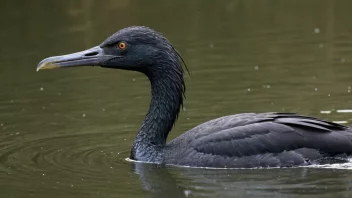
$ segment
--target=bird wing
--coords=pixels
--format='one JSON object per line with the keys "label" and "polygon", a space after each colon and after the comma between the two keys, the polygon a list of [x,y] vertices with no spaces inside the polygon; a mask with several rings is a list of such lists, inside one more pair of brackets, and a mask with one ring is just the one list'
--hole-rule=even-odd
{"label": "bird wing", "polygon": [[318,150],[320,152],[332,154],[344,153],[347,151],[352,152],[352,134],[349,128],[335,123],[319,120],[315,118],[302,116],[296,114],[286,113],[275,113],[255,114],[252,113],[248,114],[241,114],[223,117],[209,121],[196,127],[177,138],[181,141],[186,141],[185,144],[200,153],[232,158],[238,158],[242,157],[268,153],[279,153],[305,148]]}

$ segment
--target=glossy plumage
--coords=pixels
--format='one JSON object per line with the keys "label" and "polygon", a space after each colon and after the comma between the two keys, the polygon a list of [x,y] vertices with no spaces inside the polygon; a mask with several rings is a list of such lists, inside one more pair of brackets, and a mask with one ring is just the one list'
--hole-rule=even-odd
{"label": "glossy plumage", "polygon": [[[185,91],[185,85],[183,77],[182,59],[167,39],[159,33],[146,27],[135,26],[120,30],[108,38],[100,45],[84,51],[72,54],[47,58],[39,63],[38,70],[49,68],[98,65],[105,68],[122,69],[137,71],[145,74],[151,82],[152,96],[150,107],[134,142],[130,158],[139,161],[197,167],[238,168],[265,167],[287,167],[322,163],[330,160],[343,159],[352,153],[352,128],[310,117],[289,113],[270,113],[256,114],[252,113],[233,115],[218,118],[202,124],[188,131],[166,144],[166,139],[176,120],[182,104]],[[117,47],[122,42],[126,43],[127,49],[122,49]]]}
{"label": "glossy plumage", "polygon": [[[321,160],[326,160],[330,157],[345,153],[350,153],[352,150],[352,134],[349,128],[337,124],[295,114],[283,113],[267,113],[259,114],[249,113],[247,114],[240,114],[223,117],[206,122],[194,128],[173,140],[165,148],[177,151],[178,157],[172,156],[166,160],[173,164],[177,164],[189,166],[220,167],[266,167],[308,165],[314,163],[320,163]],[[338,157],[345,157],[343,154]]]}

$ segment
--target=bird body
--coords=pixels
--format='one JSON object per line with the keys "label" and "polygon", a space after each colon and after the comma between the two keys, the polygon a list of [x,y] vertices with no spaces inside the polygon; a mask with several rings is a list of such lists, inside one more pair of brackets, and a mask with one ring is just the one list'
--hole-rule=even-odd
{"label": "bird body", "polygon": [[[260,114],[246,113],[221,117],[204,123],[190,130],[176,138],[166,145],[167,151],[164,158],[165,163],[189,166],[215,167],[236,168],[269,167],[288,167],[302,165],[319,164],[321,160],[327,160],[332,156],[336,156],[343,153],[347,154],[352,151],[352,136],[351,129],[341,125],[324,121],[309,117],[300,116],[296,114],[284,113],[264,113]],[[167,154],[173,151],[178,151],[172,155]],[[345,157],[343,154],[338,157]]]}
{"label": "bird body", "polygon": [[348,127],[315,118],[303,116],[291,113],[264,113],[260,114],[248,113],[221,117],[204,123],[186,132],[168,143],[165,142],[177,118],[182,105],[185,92],[184,73],[182,66],[183,60],[168,40],[159,33],[149,28],[140,26],[134,26],[120,30],[108,38],[100,45],[84,51],[66,55],[46,58],[39,63],[36,70],[80,66],[93,66],[97,65],[106,68],[131,70],[143,73],[148,77],[151,83],[152,97],[149,110],[138,132],[130,154],[130,159],[146,162],[196,167],[233,168],[276,167],[288,167],[322,163],[326,160],[346,159],[352,152],[352,129]]}

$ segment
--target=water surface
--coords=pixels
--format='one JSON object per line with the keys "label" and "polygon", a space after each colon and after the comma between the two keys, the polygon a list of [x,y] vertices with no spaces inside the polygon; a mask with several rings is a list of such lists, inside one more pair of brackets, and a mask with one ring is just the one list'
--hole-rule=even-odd
{"label": "water surface", "polygon": [[133,25],[145,25],[162,32],[175,46],[183,56],[191,72],[191,76],[186,76],[187,98],[179,119],[169,138],[170,139],[203,122],[224,115],[247,112],[294,112],[351,125],[352,94],[352,26],[351,1],[316,0],[312,1],[266,0],[202,1],[152,1],[135,0],[103,1],[94,0],[78,1],[4,1],[0,9],[0,42],[0,197],[215,197],[352,197],[351,164],[280,169],[219,170],[172,167],[126,162],[133,140],[147,110],[150,98],[149,83],[144,75],[134,72],[109,70],[96,67],[35,72],[38,62],[48,56],[70,53],[97,45],[116,30]]}

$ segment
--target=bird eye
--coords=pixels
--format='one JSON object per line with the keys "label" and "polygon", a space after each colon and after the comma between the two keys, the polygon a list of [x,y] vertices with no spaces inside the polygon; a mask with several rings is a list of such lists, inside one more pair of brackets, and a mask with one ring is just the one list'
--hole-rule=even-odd
{"label": "bird eye", "polygon": [[118,48],[122,50],[126,49],[127,48],[127,44],[124,42],[119,42],[118,44]]}

